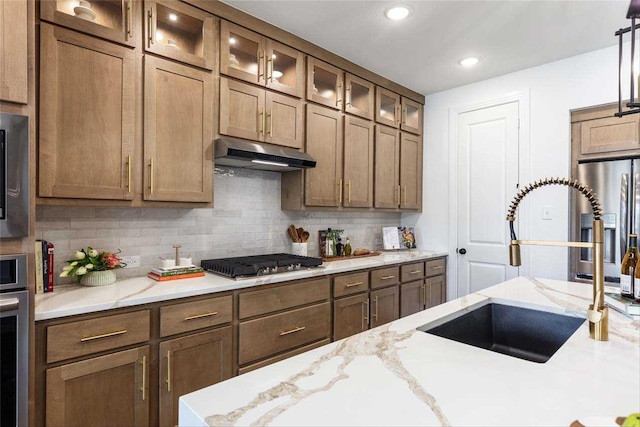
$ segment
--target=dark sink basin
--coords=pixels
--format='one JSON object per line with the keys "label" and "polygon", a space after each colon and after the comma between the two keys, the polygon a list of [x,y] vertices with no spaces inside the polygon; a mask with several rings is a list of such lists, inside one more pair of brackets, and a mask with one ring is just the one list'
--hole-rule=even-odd
{"label": "dark sink basin", "polygon": [[418,330],[462,343],[538,363],[545,363],[585,321],[586,319],[543,311],[490,302],[478,307],[465,310],[454,314],[452,319],[446,317],[419,327]]}

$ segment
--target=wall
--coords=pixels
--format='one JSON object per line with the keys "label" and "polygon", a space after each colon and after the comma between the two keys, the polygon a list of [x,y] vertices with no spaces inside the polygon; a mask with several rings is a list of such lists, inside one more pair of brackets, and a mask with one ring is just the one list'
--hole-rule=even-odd
{"label": "wall", "polygon": [[[400,213],[367,213],[297,212],[280,210],[280,174],[272,172],[216,169],[214,188],[215,209],[100,208],[86,207],[38,206],[36,212],[36,238],[48,240],[55,244],[55,270],[58,274],[64,265],[64,260],[72,258],[74,251],[90,245],[99,250],[122,250],[121,255],[141,255],[141,267],[118,270],[118,278],[144,275],[159,263],[158,256],[172,257],[175,252],[171,245],[182,244],[181,255],[191,254],[197,264],[201,259],[283,252],[290,252],[292,246],[285,229],[292,223],[311,232],[308,251],[309,256],[318,256],[318,230],[330,228],[345,230],[344,236],[350,236],[353,248],[362,247],[378,249],[382,246],[381,227],[400,225]],[[56,279],[57,284],[70,280]]]}
{"label": "wall", "polygon": [[[472,105],[504,97],[515,92],[529,93],[529,153],[521,153],[529,168],[529,181],[547,176],[568,176],[570,172],[570,110],[583,107],[617,101],[617,47],[611,47],[488,80],[427,96],[425,109],[424,182],[423,213],[418,215],[403,215],[402,224],[415,224],[420,248],[449,251],[455,257],[455,242],[450,242],[449,229],[457,225],[451,222],[449,208],[450,197],[455,197],[455,189],[450,188],[449,177],[452,161],[449,157],[449,110]],[[568,236],[568,190],[563,188],[551,188],[528,195],[528,227],[531,239],[567,240]],[[531,248],[529,260],[523,259],[523,263],[528,263],[530,276],[567,280],[567,251],[563,248]],[[554,218],[550,221],[541,221],[542,205],[552,205]],[[454,295],[455,283],[452,279],[448,287],[450,297]]]}

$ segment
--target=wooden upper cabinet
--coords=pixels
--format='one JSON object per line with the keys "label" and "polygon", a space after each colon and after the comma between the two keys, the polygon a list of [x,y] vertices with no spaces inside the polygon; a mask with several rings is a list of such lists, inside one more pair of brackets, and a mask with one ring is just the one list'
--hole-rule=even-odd
{"label": "wooden upper cabinet", "polygon": [[372,122],[354,117],[347,116],[343,119],[345,123],[344,142],[344,170],[343,174],[344,186],[343,207],[373,207],[374,157],[374,126]]}
{"label": "wooden upper cabinet", "polygon": [[400,132],[396,129],[381,125],[376,125],[375,129],[374,192],[374,207],[379,208],[398,208],[400,201],[400,186],[399,182],[400,174]]}
{"label": "wooden upper cabinet", "polygon": [[420,210],[422,207],[422,138],[420,137],[402,132],[400,140],[400,209]]}
{"label": "wooden upper cabinet", "polygon": [[77,426],[96,427],[104,425],[142,427],[149,425],[150,400],[149,386],[150,378],[150,367],[149,346],[144,346],[101,356],[52,368],[46,370],[46,427]]}
{"label": "wooden upper cabinet", "polygon": [[311,101],[336,109],[341,110],[343,101],[343,70],[309,56],[307,59],[307,100]]}
{"label": "wooden upper cabinet", "polygon": [[421,135],[423,127],[423,105],[406,97],[402,97],[401,102],[401,130]]}
{"label": "wooden upper cabinet", "polygon": [[214,17],[206,12],[176,0],[145,0],[145,50],[179,61],[210,70],[214,69],[214,46],[216,34]]}
{"label": "wooden upper cabinet", "polygon": [[593,155],[631,150],[638,150],[640,147],[639,125],[640,119],[637,114],[619,117],[608,117],[585,121],[581,123],[580,140],[580,155]]}
{"label": "wooden upper cabinet", "polygon": [[271,89],[291,95],[300,98],[304,97],[305,82],[304,63],[304,55],[300,52],[294,49],[272,40],[266,38],[266,86]]}
{"label": "wooden upper cabinet", "polygon": [[128,48],[47,24],[43,22],[40,27],[40,121],[38,195],[42,197],[101,199],[131,199],[133,195],[131,186],[132,165],[134,150],[135,106],[135,64],[133,52]]}
{"label": "wooden upper cabinet", "polygon": [[370,120],[374,119],[374,84],[351,74],[347,73],[345,75],[345,101],[344,112],[351,114]]}
{"label": "wooden upper cabinet", "polygon": [[400,109],[401,99],[400,95],[379,86],[376,86],[375,117],[376,122],[397,128],[400,126],[401,118],[401,107]]}
{"label": "wooden upper cabinet", "polygon": [[259,141],[264,139],[264,118],[265,92],[263,89],[232,80],[222,77],[220,80],[220,122],[219,131],[221,134]]}
{"label": "wooden upper cabinet", "polygon": [[220,25],[220,73],[300,98],[304,95],[304,54],[294,49],[260,35],[244,28],[223,20]]}
{"label": "wooden upper cabinet", "polygon": [[268,91],[266,91],[265,104],[265,122],[264,141],[269,143],[296,148],[303,148],[304,138],[304,102],[300,99],[296,99]]}
{"label": "wooden upper cabinet", "polygon": [[1,1],[0,6],[0,92],[0,100],[24,104],[28,103],[27,71],[28,73],[28,53],[27,34],[29,26],[27,19],[27,1]]}
{"label": "wooden upper cabinet", "polygon": [[226,327],[218,329],[161,342],[159,348],[160,363],[159,394],[160,401],[159,408],[160,426],[178,426],[178,400],[181,396],[228,379],[232,376],[233,355],[232,344],[232,327]]}
{"label": "wooden upper cabinet", "polygon": [[307,127],[306,152],[316,160],[317,164],[315,168],[305,170],[305,205],[310,206],[323,206],[336,207],[341,205],[343,196],[342,191],[343,128],[343,117],[341,112],[307,103]]}
{"label": "wooden upper cabinet", "polygon": [[213,154],[212,149],[213,125],[213,77],[211,73],[149,56],[145,56],[144,93],[144,151],[145,163],[143,183],[144,200],[195,202],[211,202],[213,198],[212,187]]}
{"label": "wooden upper cabinet", "polygon": [[77,0],[40,0],[40,16],[42,20],[50,22],[102,38],[130,46],[135,46],[139,29],[137,25],[139,13],[139,6],[142,2],[137,0],[91,1],[81,2]]}

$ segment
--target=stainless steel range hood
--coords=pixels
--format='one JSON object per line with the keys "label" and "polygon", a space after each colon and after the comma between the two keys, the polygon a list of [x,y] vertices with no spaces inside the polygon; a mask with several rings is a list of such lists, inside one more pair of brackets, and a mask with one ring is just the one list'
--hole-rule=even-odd
{"label": "stainless steel range hood", "polygon": [[312,157],[307,154],[291,148],[281,147],[228,137],[221,137],[214,141],[215,147],[214,151],[215,163],[217,165],[240,168],[245,168],[281,172],[292,171],[316,167],[316,162]]}

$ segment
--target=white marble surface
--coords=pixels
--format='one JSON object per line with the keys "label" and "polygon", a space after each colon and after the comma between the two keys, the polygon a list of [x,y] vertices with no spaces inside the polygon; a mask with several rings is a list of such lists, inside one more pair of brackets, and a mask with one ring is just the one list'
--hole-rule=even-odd
{"label": "white marble surface", "polygon": [[422,251],[407,251],[403,252],[384,252],[378,256],[358,258],[349,260],[325,262],[321,267],[261,277],[234,280],[208,273],[204,277],[161,282],[157,282],[145,276],[118,281],[114,284],[102,287],[87,287],[72,285],[60,286],[52,293],[39,294],[35,296],[35,320],[37,321],[149,303],[204,294],[220,292],[279,282],[313,277],[381,266],[446,256],[446,252]]}
{"label": "white marble surface", "polygon": [[501,284],[308,352],[181,397],[179,405],[179,426],[258,425],[386,426],[392,425],[517,426],[569,426],[573,420],[613,419],[640,411],[640,321],[634,321],[614,311],[610,311],[610,340],[604,343],[588,338],[588,322],[584,323],[546,364],[538,364],[466,345],[417,331],[417,327],[488,299],[508,300],[522,306],[536,307],[584,318],[592,291],[590,285],[541,279],[517,278]]}

